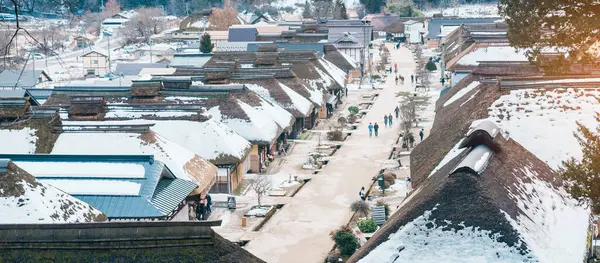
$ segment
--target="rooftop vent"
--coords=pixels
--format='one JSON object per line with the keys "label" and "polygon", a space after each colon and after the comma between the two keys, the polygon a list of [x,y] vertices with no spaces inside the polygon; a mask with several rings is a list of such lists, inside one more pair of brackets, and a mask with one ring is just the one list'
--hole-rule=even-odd
{"label": "rooftop vent", "polygon": [[467,134],[465,139],[459,146],[459,148],[474,147],[480,145],[485,145],[489,148],[494,149],[496,148],[496,144],[494,142],[495,137],[500,133],[500,128],[493,122],[489,120],[483,120],[473,124],[471,128]]}
{"label": "rooftop vent", "polygon": [[479,175],[484,172],[491,159],[492,152],[487,146],[483,145],[478,145],[470,151],[464,159],[451,171],[450,175],[460,172],[465,172]]}

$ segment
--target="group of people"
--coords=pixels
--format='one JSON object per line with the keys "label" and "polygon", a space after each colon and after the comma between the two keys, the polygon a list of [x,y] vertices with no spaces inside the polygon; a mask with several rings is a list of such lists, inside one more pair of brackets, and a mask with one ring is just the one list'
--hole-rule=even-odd
{"label": "group of people", "polygon": [[384,125],[385,127],[390,126],[390,128],[392,124],[392,120],[393,118],[391,112],[389,115],[385,115],[384,113]]}
{"label": "group of people", "polygon": [[396,75],[395,77],[395,81],[396,85],[398,85],[398,81],[400,80],[402,85],[403,83],[404,85],[404,77],[401,75]]}
{"label": "group of people", "polygon": [[205,220],[207,220],[209,216],[212,211],[211,207],[212,205],[212,199],[209,193],[204,197],[203,198],[201,194],[200,197],[196,204],[196,219],[200,221]]}

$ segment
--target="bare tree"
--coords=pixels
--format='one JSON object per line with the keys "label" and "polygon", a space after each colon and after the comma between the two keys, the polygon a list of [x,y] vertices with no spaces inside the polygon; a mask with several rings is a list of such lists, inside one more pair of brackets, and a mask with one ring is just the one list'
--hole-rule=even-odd
{"label": "bare tree", "polygon": [[213,8],[211,14],[208,19],[210,29],[215,30],[228,30],[229,27],[236,24],[240,24],[237,18],[237,11],[231,7],[227,7],[222,9],[218,8]]}
{"label": "bare tree", "polygon": [[258,202],[258,206],[262,206],[261,205],[262,196],[266,194],[272,187],[272,182],[270,178],[263,174],[257,174],[254,179],[251,183],[250,186],[254,191],[256,193]]}
{"label": "bare tree", "polygon": [[421,112],[423,112],[429,104],[430,97],[426,95],[422,95],[417,93],[404,92],[400,92],[396,95],[401,98],[400,105],[401,114],[405,130],[409,130],[413,125],[413,124],[417,125],[418,123],[417,118]]}
{"label": "bare tree", "polygon": [[38,48],[42,53],[47,54],[51,51],[60,49],[64,49],[64,45],[62,39],[64,39],[64,35],[61,33],[65,31],[61,27],[57,26],[49,26],[42,28],[34,35],[39,42]]}
{"label": "bare tree", "polygon": [[131,18],[123,30],[126,36],[125,41],[126,44],[138,42],[142,41],[147,42],[153,34],[160,33],[164,28],[166,22],[159,18],[163,16],[162,10],[158,8],[150,8],[144,7],[136,10],[137,13],[138,14]]}

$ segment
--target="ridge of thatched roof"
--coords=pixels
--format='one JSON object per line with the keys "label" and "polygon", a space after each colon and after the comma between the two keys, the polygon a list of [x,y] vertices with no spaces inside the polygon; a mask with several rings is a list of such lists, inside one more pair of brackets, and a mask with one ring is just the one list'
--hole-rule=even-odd
{"label": "ridge of thatched roof", "polygon": [[[420,183],[424,182],[436,166],[468,130],[471,123],[478,119],[483,119],[488,117],[488,108],[502,95],[507,92],[500,90],[499,86],[493,85],[482,84],[477,88],[465,94],[453,103],[447,106],[441,107],[445,102],[461,90],[473,82],[473,77],[466,77],[440,97],[436,105],[441,106],[437,109],[434,122],[429,135],[425,140],[417,145],[411,152],[411,182],[416,188]],[[421,160],[430,160],[425,162]],[[463,103],[468,100],[468,103]]]}
{"label": "ridge of thatched roof", "polygon": [[[357,65],[350,62],[346,55],[341,52],[333,45],[326,45],[324,58],[332,63],[339,68],[346,72],[348,72],[357,68]],[[329,48],[333,46],[333,49]]]}
{"label": "ridge of thatched roof", "polygon": [[[373,237],[350,258],[348,262],[357,262],[361,259],[371,262],[392,256],[407,262],[412,262],[410,258],[422,249],[429,251],[428,255],[434,257],[443,256],[438,251],[455,251],[447,260],[466,260],[474,258],[488,262],[514,262],[529,259],[538,259],[542,262],[560,262],[579,261],[584,259],[589,211],[579,207],[560,190],[562,184],[556,173],[546,164],[513,140],[497,136],[496,141],[498,148],[493,154],[485,171],[479,175],[463,171],[447,175],[464,158],[466,152],[459,155],[415,189],[401,205],[401,207]],[[415,228],[414,222],[421,221],[425,217],[430,223],[418,226],[417,232],[407,233]],[[478,253],[471,253],[470,250],[452,249],[459,243],[468,246]],[[474,231],[478,236],[473,244],[466,244]],[[422,239],[406,237],[412,235],[423,235]],[[552,202],[554,207],[546,206],[542,202]],[[565,235],[565,231],[573,231],[576,235]],[[459,235],[453,234],[464,229],[468,231]],[[424,235],[435,230],[437,234]],[[457,238],[455,242],[448,237]],[[401,246],[407,251],[397,249]],[[447,233],[445,238],[440,237]]]}
{"label": "ridge of thatched roof", "polygon": [[[235,81],[245,85],[251,90],[267,100],[275,103],[282,107],[292,114],[295,118],[303,118],[309,116],[312,110],[312,107],[306,107],[302,101],[295,100],[291,97],[295,94],[289,94],[288,90],[285,89],[278,80],[274,78],[268,79],[253,79],[237,80]],[[296,92],[292,90],[292,92]]]}

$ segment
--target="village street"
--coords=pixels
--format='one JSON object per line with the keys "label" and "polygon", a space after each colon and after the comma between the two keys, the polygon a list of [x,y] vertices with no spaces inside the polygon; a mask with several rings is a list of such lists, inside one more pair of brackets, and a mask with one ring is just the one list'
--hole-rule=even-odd
{"label": "village street", "polygon": [[[362,187],[368,188],[372,182],[372,177],[376,175],[382,167],[382,163],[387,160],[398,137],[399,129],[399,120],[395,120],[391,128],[383,125],[384,114],[392,114],[399,100],[396,96],[397,91],[413,91],[409,76],[414,73],[413,55],[409,49],[404,47],[398,50],[393,49],[393,45],[387,44],[391,54],[391,62],[398,64],[399,73],[407,78],[402,87],[396,87],[393,75],[388,76],[386,84],[381,86],[383,89],[376,91],[380,94],[358,127],[335,154],[327,166],[309,182],[292,198],[288,199],[283,209],[274,215],[264,227],[252,237],[246,248],[250,252],[268,262],[322,262],[334,244],[329,235],[331,231],[347,223],[351,217],[350,204],[359,199],[359,192]],[[378,137],[369,138],[367,126],[369,122],[378,123],[380,128]],[[375,92],[370,88],[349,91],[351,97],[354,93],[367,94]]]}

